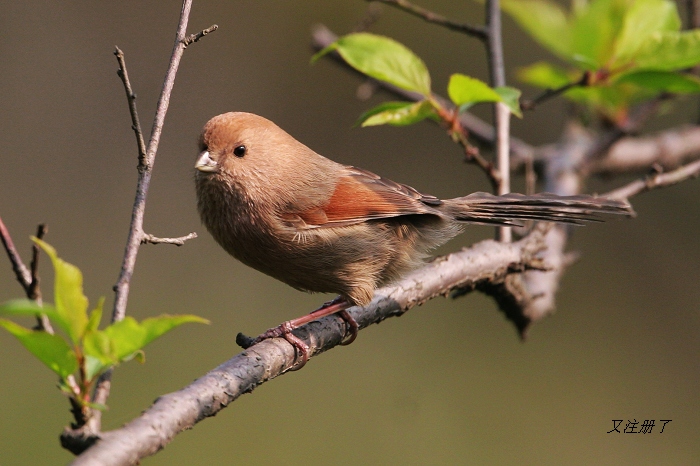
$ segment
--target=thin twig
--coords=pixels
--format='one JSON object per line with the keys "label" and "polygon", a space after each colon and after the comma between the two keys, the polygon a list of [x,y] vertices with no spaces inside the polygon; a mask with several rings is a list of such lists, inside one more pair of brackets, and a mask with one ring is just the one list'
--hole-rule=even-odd
{"label": "thin twig", "polygon": [[130,113],[132,120],[132,128],[135,133],[138,149],[139,170],[145,169],[145,161],[146,149],[142,130],[137,110],[135,101],[137,97],[133,91],[131,85],[128,75],[123,52],[116,46],[114,54],[117,58],[119,64],[119,68],[117,72],[123,83],[127,97]]}
{"label": "thin twig", "polygon": [[524,111],[534,110],[538,105],[548,100],[564,93],[574,87],[585,86],[589,79],[589,73],[584,73],[579,81],[572,82],[555,89],[547,89],[537,97],[531,100],[524,100],[521,104],[521,109]]}
{"label": "thin twig", "polygon": [[[506,82],[502,38],[501,15],[499,0],[486,0],[486,17],[488,36],[486,44],[492,87],[505,86]],[[509,146],[510,136],[510,111],[505,104],[498,102],[494,105],[494,125],[496,129],[496,166],[499,173],[499,182],[497,194],[501,195],[510,193],[510,150]],[[512,238],[512,230],[508,227],[497,227],[497,239],[503,242],[510,242]]]}
{"label": "thin twig", "polygon": [[182,246],[187,241],[191,239],[197,238],[197,232],[192,232],[187,235],[181,237],[173,238],[162,238],[149,234],[144,234],[143,236],[142,243],[157,244],[172,244],[178,246]]}
{"label": "thin twig", "polygon": [[[32,244],[32,258],[30,264],[31,282],[27,291],[27,296],[41,306],[43,301],[40,286],[40,279],[38,273],[38,269],[40,249],[36,244]],[[36,330],[43,330],[50,334],[54,334],[53,328],[47,316],[42,314],[36,316],[37,322],[36,326],[33,328]],[[39,239],[43,239],[48,230],[45,224],[38,224],[36,236]]]}
{"label": "thin twig", "polygon": [[[186,29],[193,0],[184,0],[182,7],[173,49],[159,99],[148,145],[144,152],[142,142],[138,135],[140,131],[135,109],[135,96],[128,82],[125,63],[122,54],[117,53],[122,79],[124,83],[130,108],[133,108],[132,116],[139,146],[139,171],[135,198],[125,252],[119,278],[114,288],[115,297],[111,322],[121,321],[125,316],[131,278],[133,274],[138,251],[144,237],[143,224],[147,194],[154,162],[175,78],[181,58],[186,47]],[[101,410],[92,410],[92,416],[84,426],[77,426],[83,430],[63,431],[62,443],[69,443],[71,435],[89,437],[99,432],[101,423]],[[104,373],[98,380],[93,397],[93,403],[105,405],[109,394],[111,374],[111,370]],[[215,29],[214,26],[194,36],[192,43]]]}
{"label": "thin twig", "polygon": [[0,237],[12,266],[12,269],[18,281],[25,291],[27,294],[31,283],[31,274],[22,261],[20,256],[15,247],[10,234],[2,220],[0,217]]}
{"label": "thin twig", "polygon": [[197,42],[202,38],[208,34],[217,30],[219,26],[215,24],[195,34],[192,34],[186,37],[183,41],[183,45],[186,47],[190,45],[195,42]]}
{"label": "thin twig", "polygon": [[649,191],[653,189],[670,186],[700,175],[700,159],[693,162],[666,173],[659,172],[660,168],[654,173],[646,177],[634,181],[626,185],[602,195],[614,199],[625,200],[641,193]]}
{"label": "thin twig", "polygon": [[[15,247],[9,232],[1,218],[0,219],[0,238],[3,244],[17,279],[24,291],[27,298],[36,301],[40,306],[42,303],[41,292],[39,287],[38,268],[38,258],[39,250],[37,246],[33,244],[32,251],[32,258],[29,269],[24,265],[18,252]],[[33,328],[36,330],[43,330],[51,334],[55,333],[47,317],[43,315],[37,315],[37,325]],[[45,235],[46,229],[45,225],[41,224],[38,227],[36,236],[40,239]]]}
{"label": "thin twig", "polygon": [[395,7],[420,18],[430,23],[439,25],[451,30],[458,31],[479,39],[483,41],[487,40],[488,33],[487,28],[453,21],[443,16],[404,0],[366,0],[369,1],[375,1]]}

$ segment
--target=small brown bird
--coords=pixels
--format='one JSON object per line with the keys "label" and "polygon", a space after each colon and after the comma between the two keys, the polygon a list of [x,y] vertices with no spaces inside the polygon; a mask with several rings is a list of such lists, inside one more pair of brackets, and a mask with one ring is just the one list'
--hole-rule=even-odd
{"label": "small brown bird", "polygon": [[318,154],[265,118],[250,113],[232,112],[213,117],[204,127],[200,139],[195,178],[199,213],[203,222],[216,241],[231,255],[250,266],[303,291],[338,293],[341,298],[312,314],[286,323],[261,335],[257,340],[282,335],[298,348],[302,366],[308,356],[306,345],[290,333],[292,329],[321,316],[338,312],[350,326],[352,342],[358,326],[343,310],[352,305],[366,306],[372,299],[375,289],[421,264],[429,251],[459,234],[467,223],[511,225],[528,219],[576,224],[599,219],[598,213],[631,214],[629,203],[586,196],[561,197],[552,194],[496,196],[480,192],[454,199],[442,200],[361,169],[336,163]]}

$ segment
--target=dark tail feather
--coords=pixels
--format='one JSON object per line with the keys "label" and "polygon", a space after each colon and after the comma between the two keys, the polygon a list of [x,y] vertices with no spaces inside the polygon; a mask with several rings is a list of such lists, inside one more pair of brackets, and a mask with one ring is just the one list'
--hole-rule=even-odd
{"label": "dark tail feather", "polygon": [[516,226],[527,220],[546,221],[579,225],[586,221],[601,222],[607,214],[631,216],[636,214],[627,202],[585,195],[569,196],[560,196],[549,193],[544,193],[528,196],[520,194],[510,194],[498,196],[482,192],[477,192],[464,197],[446,200],[441,208],[456,220],[471,223],[506,225]]}

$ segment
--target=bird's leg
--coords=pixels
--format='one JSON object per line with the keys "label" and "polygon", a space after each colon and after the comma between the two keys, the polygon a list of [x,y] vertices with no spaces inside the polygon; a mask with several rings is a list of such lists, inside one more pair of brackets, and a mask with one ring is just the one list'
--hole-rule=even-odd
{"label": "bird's leg", "polygon": [[340,344],[347,345],[353,342],[357,336],[358,328],[358,324],[345,309],[352,306],[347,300],[341,297],[338,297],[333,300],[325,303],[319,308],[307,315],[285,322],[278,326],[268,330],[254,339],[246,341],[246,340],[239,341],[240,337],[236,339],[245,349],[267,339],[280,337],[285,338],[288,342],[294,346],[298,353],[298,362],[289,370],[297,370],[302,368],[308,360],[309,354],[309,347],[300,339],[292,334],[292,330],[300,327],[310,322],[329,315],[337,313],[348,326],[349,337]]}

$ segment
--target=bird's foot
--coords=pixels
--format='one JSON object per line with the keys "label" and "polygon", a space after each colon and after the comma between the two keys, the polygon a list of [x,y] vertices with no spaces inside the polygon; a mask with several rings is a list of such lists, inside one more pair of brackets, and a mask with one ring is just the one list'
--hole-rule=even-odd
{"label": "bird's foot", "polygon": [[275,338],[284,338],[294,347],[297,354],[295,364],[288,370],[293,371],[301,369],[306,363],[309,357],[309,346],[302,340],[293,334],[292,330],[297,327],[293,327],[293,321],[286,321],[276,327],[269,329],[255,338],[252,338],[240,333],[236,336],[236,343],[243,348],[247,349],[256,344],[268,339]]}
{"label": "bird's foot", "polygon": [[331,314],[337,314],[347,324],[347,329],[346,334],[341,342],[341,345],[348,345],[356,339],[359,328],[358,324],[347,311],[346,309],[351,306],[344,298],[338,297],[333,300],[323,304],[321,307],[307,315],[290,321],[287,321],[276,327],[270,329],[255,338],[251,338],[239,333],[236,339],[237,344],[245,349],[270,338],[283,338],[289,342],[295,348],[297,355],[297,359],[293,367],[288,370],[292,371],[299,370],[305,365],[309,358],[309,346],[302,340],[292,333],[293,330],[312,321]]}

